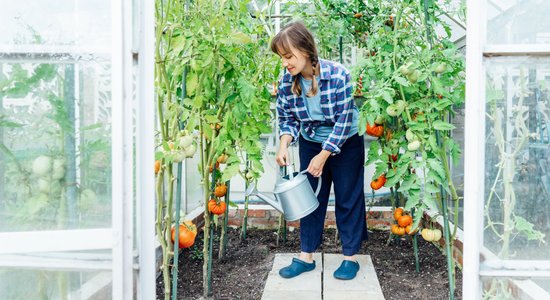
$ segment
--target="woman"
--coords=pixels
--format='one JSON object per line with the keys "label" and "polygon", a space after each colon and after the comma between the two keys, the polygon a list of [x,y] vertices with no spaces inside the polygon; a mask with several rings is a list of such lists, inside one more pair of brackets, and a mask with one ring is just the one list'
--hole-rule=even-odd
{"label": "woman", "polygon": [[298,258],[294,258],[291,264],[278,272],[285,278],[291,278],[316,268],[312,255],[321,244],[325,217],[332,183],[334,183],[336,224],[340,234],[344,256],[342,264],[334,273],[335,278],[345,280],[354,279],[360,267],[355,257],[361,246],[362,241],[367,239],[364,196],[364,142],[362,137],[357,134],[358,111],[353,101],[350,74],[341,64],[318,58],[315,42],[311,33],[301,22],[293,22],[284,27],[273,39],[271,45],[272,51],[281,57],[283,66],[287,71],[280,81],[277,96],[277,106],[280,134],[280,146],[275,159],[280,166],[288,165],[288,146],[299,140],[300,169],[307,169],[309,181],[315,191],[318,180],[314,177],[322,176],[322,186],[318,198],[320,204],[314,212],[300,220],[301,253]]}

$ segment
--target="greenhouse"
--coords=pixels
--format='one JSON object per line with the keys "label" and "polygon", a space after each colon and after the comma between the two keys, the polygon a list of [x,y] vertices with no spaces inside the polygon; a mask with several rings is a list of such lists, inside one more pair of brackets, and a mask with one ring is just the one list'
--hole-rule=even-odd
{"label": "greenhouse", "polygon": [[129,1],[129,0],[1,1],[0,70],[0,299],[405,299],[550,299],[550,17],[549,0],[186,0]]}

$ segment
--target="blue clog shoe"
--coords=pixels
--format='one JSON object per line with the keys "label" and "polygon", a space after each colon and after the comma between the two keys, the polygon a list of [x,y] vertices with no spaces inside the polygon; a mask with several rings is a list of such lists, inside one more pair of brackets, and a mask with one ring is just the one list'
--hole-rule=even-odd
{"label": "blue clog shoe", "polygon": [[354,261],[347,260],[343,260],[343,261],[338,269],[334,272],[333,276],[338,279],[343,280],[350,280],[355,278],[358,271],[360,267],[358,262]]}
{"label": "blue clog shoe", "polygon": [[315,261],[311,262],[313,263],[308,263],[297,258],[293,258],[292,263],[288,266],[281,269],[279,271],[280,276],[284,278],[292,278],[297,276],[305,272],[311,271],[315,269]]}

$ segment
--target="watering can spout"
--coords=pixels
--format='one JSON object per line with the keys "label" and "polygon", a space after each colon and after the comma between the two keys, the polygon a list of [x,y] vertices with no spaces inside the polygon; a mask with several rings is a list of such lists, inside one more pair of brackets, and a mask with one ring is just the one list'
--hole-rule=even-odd
{"label": "watering can spout", "polygon": [[277,199],[270,197],[264,194],[259,193],[256,188],[255,183],[250,183],[250,185],[245,192],[245,196],[255,196],[259,198],[274,208],[281,213],[284,213],[281,205],[277,200]]}

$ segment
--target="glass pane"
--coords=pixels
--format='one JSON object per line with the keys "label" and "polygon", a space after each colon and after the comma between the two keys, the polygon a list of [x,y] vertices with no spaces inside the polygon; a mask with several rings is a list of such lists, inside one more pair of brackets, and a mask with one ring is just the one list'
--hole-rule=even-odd
{"label": "glass pane", "polygon": [[110,39],[111,29],[110,1],[106,0],[94,1],[84,1],[66,0],[48,1],[44,0],[20,1],[0,0],[0,26],[3,32],[0,36],[0,46],[11,45],[31,45],[80,46],[84,49],[91,47],[110,47]]}
{"label": "glass pane", "polygon": [[[111,188],[110,63],[106,57],[93,57],[88,61],[43,63],[27,60],[0,63],[0,100],[0,231],[12,231],[111,227]],[[10,56],[0,54],[0,59],[10,60]]]}
{"label": "glass pane", "polygon": [[111,285],[112,281],[112,275],[110,271],[78,272],[69,272],[42,270],[17,270],[0,268],[0,299],[20,300],[39,299],[111,299],[112,295]]}
{"label": "glass pane", "polygon": [[541,260],[550,259],[550,245],[547,241],[550,231],[550,175],[550,92],[548,84],[550,73],[550,59],[518,58],[495,58],[485,60],[487,75],[486,135],[485,154],[485,215],[484,246],[501,259]]}
{"label": "glass pane", "polygon": [[519,0],[498,0],[500,1],[487,0],[487,44],[546,44],[550,43],[550,18],[548,18],[548,11],[550,11],[550,1],[542,0],[525,1]]}
{"label": "glass pane", "polygon": [[0,231],[44,230],[53,229],[111,227],[111,168],[110,87],[111,5],[109,0],[91,1],[62,0],[53,2],[44,0],[18,1],[0,0],[0,26],[6,30],[0,38],[0,49],[10,49],[0,55]]}
{"label": "glass pane", "polygon": [[541,289],[547,293],[548,293],[548,297],[550,300],[550,279],[532,279],[533,282]]}

